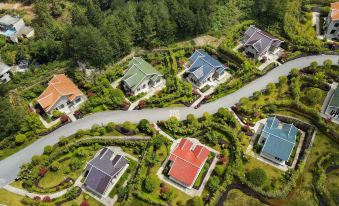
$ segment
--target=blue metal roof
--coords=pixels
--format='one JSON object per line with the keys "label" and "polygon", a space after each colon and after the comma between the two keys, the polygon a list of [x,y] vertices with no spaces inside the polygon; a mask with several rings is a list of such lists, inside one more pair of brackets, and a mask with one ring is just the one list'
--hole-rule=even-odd
{"label": "blue metal roof", "polygon": [[297,132],[298,130],[293,124],[289,124],[281,123],[277,118],[273,117],[269,118],[268,118],[261,135],[262,136],[266,138],[262,151],[263,152],[279,158],[285,161],[287,161],[289,158],[295,144]]}
{"label": "blue metal roof", "polygon": [[204,51],[202,50],[196,50],[189,59],[192,63],[188,71],[188,72],[193,74],[199,80],[197,81],[201,81],[208,77],[210,73],[215,71],[217,69],[221,70],[225,70],[228,68],[227,67],[214,58]]}

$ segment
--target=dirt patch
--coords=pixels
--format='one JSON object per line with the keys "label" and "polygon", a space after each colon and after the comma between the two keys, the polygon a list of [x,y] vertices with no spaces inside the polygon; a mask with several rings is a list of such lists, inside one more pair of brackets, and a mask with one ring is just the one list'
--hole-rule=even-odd
{"label": "dirt patch", "polygon": [[196,46],[203,46],[210,45],[208,46],[218,47],[221,43],[222,41],[220,39],[213,37],[209,35],[203,35],[205,36],[201,36],[194,39],[193,40]]}

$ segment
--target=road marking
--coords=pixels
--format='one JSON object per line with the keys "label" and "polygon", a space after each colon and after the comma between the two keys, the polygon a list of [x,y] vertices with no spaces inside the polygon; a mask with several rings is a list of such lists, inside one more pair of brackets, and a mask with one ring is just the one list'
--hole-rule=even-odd
{"label": "road marking", "polygon": [[178,110],[170,110],[169,113],[170,113],[170,117],[177,117],[175,118],[180,119],[180,111]]}

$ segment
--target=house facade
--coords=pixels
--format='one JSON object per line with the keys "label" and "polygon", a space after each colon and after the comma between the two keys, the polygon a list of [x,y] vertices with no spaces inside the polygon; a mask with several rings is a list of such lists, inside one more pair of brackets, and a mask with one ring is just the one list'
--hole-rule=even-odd
{"label": "house facade", "polygon": [[326,109],[325,114],[326,114],[337,120],[339,120],[339,88],[337,88],[334,92],[328,105]]}
{"label": "house facade", "polygon": [[81,104],[85,102],[86,97],[70,79],[66,75],[62,74],[58,74],[53,77],[48,84],[48,87],[44,91],[37,99],[38,103],[41,107],[48,115],[52,115],[54,110],[57,110],[66,114],[69,114],[75,111]]}
{"label": "house facade", "polygon": [[182,138],[171,153],[168,159],[170,162],[170,169],[168,173],[170,179],[186,188],[191,189],[206,161],[210,152],[207,148],[202,145],[198,144],[194,144],[191,140],[187,138]]}
{"label": "house facade", "polygon": [[219,80],[224,77],[226,73],[225,72],[228,68],[217,60],[204,51],[202,50],[196,50],[193,54],[189,59],[189,62],[186,64],[187,68],[187,73],[188,75],[186,79],[195,87],[200,88],[198,89],[202,88],[207,85],[207,84],[216,80]]}
{"label": "house facade", "polygon": [[124,91],[133,95],[136,95],[143,92],[147,92],[152,88],[158,87],[162,84],[164,84],[165,80],[163,79],[163,75],[159,72],[151,65],[141,58],[139,57],[134,57],[129,63],[127,72],[125,74],[122,78],[122,84]]}
{"label": "house facade", "polygon": [[261,60],[261,59],[265,58],[266,55],[277,54],[280,46],[283,41],[282,41],[267,33],[259,29],[254,25],[250,25],[250,27],[245,31],[244,36],[243,36],[241,41],[243,45],[245,54],[255,59]]}
{"label": "house facade", "polygon": [[336,3],[331,3],[331,9],[325,22],[324,23],[325,37],[331,39],[339,39],[339,2],[334,2]]}
{"label": "house facade", "polygon": [[103,148],[97,156],[90,161],[87,165],[84,172],[85,182],[84,180],[84,185],[87,189],[95,194],[100,197],[107,197],[110,191],[118,180],[122,174],[124,170],[128,168],[128,161],[123,155],[115,154],[112,150],[108,148]]}
{"label": "house facade", "polygon": [[18,38],[21,37],[29,38],[34,36],[34,30],[31,26],[26,26],[24,21],[21,17],[15,16],[11,16],[6,14],[0,18],[0,34],[5,36],[5,37],[11,41],[16,43],[18,42]]}
{"label": "house facade", "polygon": [[0,84],[3,83],[5,83],[11,80],[10,73],[10,67],[2,62],[0,62]]}
{"label": "house facade", "polygon": [[275,116],[268,118],[266,123],[259,138],[258,144],[263,145],[260,156],[265,158],[277,164],[281,165],[285,165],[285,162],[288,161],[292,152],[296,142],[296,138],[298,130],[293,124],[288,124],[280,122]]}

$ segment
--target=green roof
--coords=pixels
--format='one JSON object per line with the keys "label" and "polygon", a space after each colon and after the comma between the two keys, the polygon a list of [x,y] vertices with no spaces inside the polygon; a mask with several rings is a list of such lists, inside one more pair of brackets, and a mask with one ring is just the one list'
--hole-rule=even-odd
{"label": "green roof", "polygon": [[127,72],[126,73],[122,78],[122,79],[127,85],[133,91],[137,89],[139,85],[143,82],[146,77],[155,79],[155,77],[163,75],[155,69],[152,65],[146,62],[146,61],[139,57],[134,57],[129,63]]}
{"label": "green roof", "polygon": [[329,106],[334,107],[339,107],[339,88],[337,88],[334,92],[334,93],[329,104]]}

